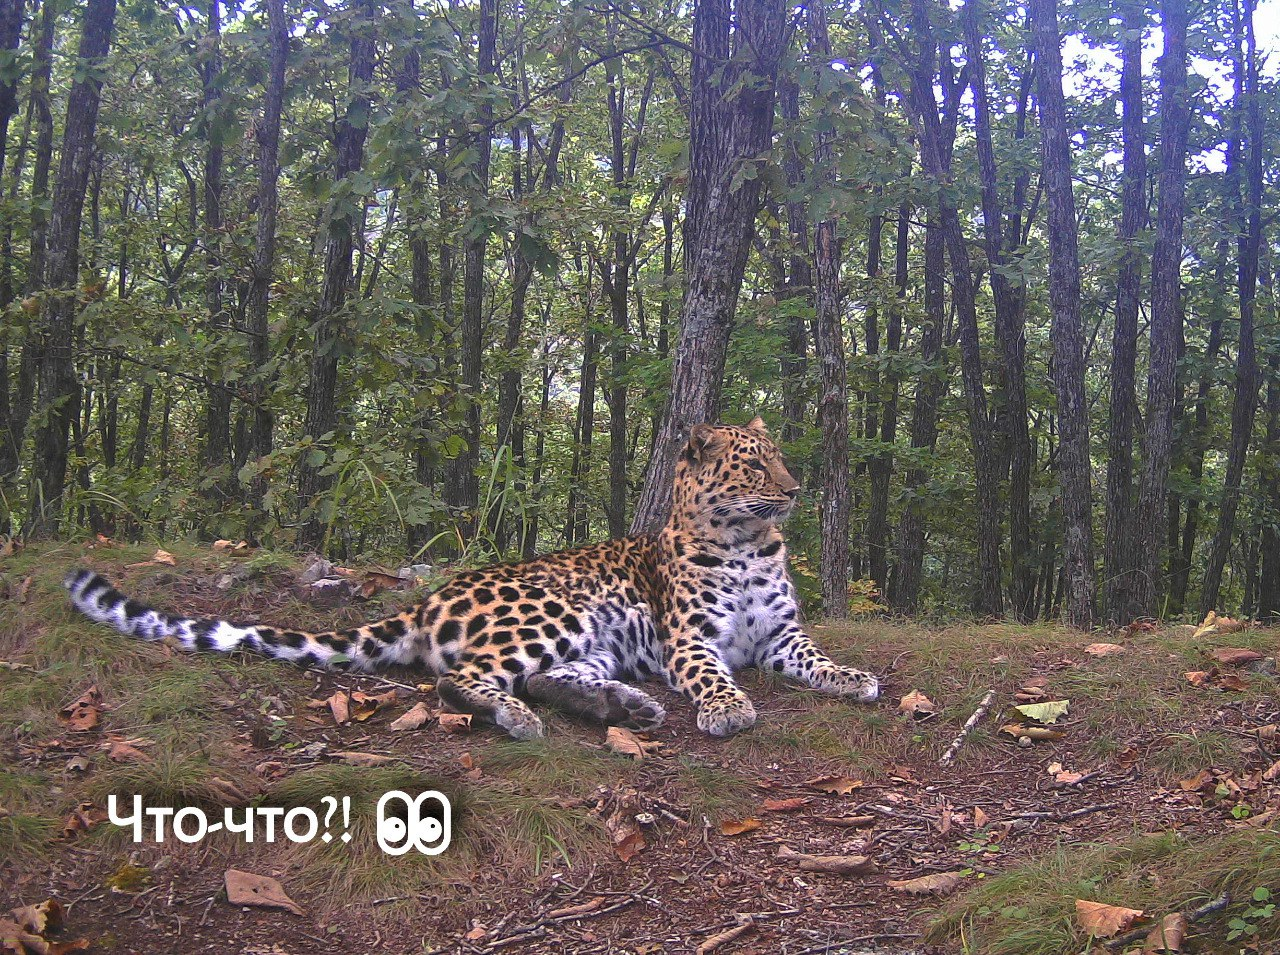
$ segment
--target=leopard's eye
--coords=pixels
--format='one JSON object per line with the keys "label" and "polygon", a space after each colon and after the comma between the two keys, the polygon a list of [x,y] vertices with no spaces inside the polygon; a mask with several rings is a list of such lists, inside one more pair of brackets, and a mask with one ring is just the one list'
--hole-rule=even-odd
{"label": "leopard's eye", "polygon": [[761,461],[757,459],[754,459],[748,462],[748,466],[755,470],[759,471],[766,474],[768,470],[765,464]]}

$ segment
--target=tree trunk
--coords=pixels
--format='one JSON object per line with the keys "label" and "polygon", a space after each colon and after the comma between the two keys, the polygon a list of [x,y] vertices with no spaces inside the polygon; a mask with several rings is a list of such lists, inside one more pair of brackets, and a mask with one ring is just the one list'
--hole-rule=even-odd
{"label": "tree trunk", "polygon": [[[484,269],[488,234],[487,229],[479,228],[464,240],[463,259],[463,303],[460,334],[460,382],[464,401],[462,434],[466,443],[464,451],[450,462],[446,482],[446,500],[459,511],[459,527],[464,538],[470,538],[476,532],[479,506],[479,469],[481,432],[480,399],[484,335]],[[474,123],[480,127],[474,140],[475,159],[469,166],[471,206],[468,217],[473,226],[488,195],[493,134],[489,127],[492,111],[486,99]],[[477,72],[484,82],[492,81],[495,68],[496,32],[496,0],[480,0],[479,7]]]}
{"label": "tree trunk", "polygon": [[[1234,534],[1246,456],[1251,439],[1260,382],[1255,339],[1255,310],[1262,227],[1264,125],[1259,97],[1258,62],[1254,29],[1254,1],[1245,0],[1242,13],[1237,5],[1233,10],[1235,65],[1235,131],[1228,154],[1227,179],[1231,186],[1237,245],[1237,289],[1239,308],[1239,332],[1228,460],[1211,553],[1202,588],[1201,601],[1202,615],[1218,608],[1224,570]],[[1241,165],[1243,169],[1244,189],[1241,195]]]}
{"label": "tree trunk", "polygon": [[697,0],[694,16],[694,54],[691,67],[690,173],[685,232],[687,269],[680,333],[673,364],[670,397],[632,523],[632,531],[652,530],[665,522],[669,509],[676,456],[692,425],[717,419],[729,338],[759,204],[760,184],[755,163],[771,146],[777,72],[786,34],[786,6],[778,0],[738,0],[731,15],[729,0]]}
{"label": "tree trunk", "polygon": [[1009,462],[1009,487],[1008,492],[1011,578],[1010,592],[1013,615],[1021,620],[1032,620],[1036,561],[1031,544],[1031,508],[1030,501],[1032,458],[1026,386],[1024,312],[1024,292],[1010,281],[1007,270],[1016,260],[1016,247],[1006,247],[1001,233],[1005,221],[999,191],[999,176],[995,157],[977,0],[966,0],[962,18],[974,105],[975,133],[981,183],[983,222],[989,281],[995,310],[996,338],[1001,347],[1005,407],[1003,417]]}
{"label": "tree trunk", "polygon": [[[30,192],[31,219],[30,252],[24,286],[25,295],[30,296],[44,287],[44,256],[47,233],[46,204],[54,134],[50,97],[52,56],[57,18],[56,4],[47,3],[42,6],[39,36],[35,43],[29,96],[32,115],[36,129],[36,145]],[[23,340],[17,377],[11,400],[6,432],[0,436],[0,491],[17,471],[35,398],[40,358],[41,340],[34,322],[29,322]],[[19,184],[15,178],[13,197]]]}
{"label": "tree trunk", "polygon": [[1257,596],[1257,610],[1259,618],[1268,622],[1276,622],[1280,614],[1280,344],[1275,344],[1271,355],[1267,375],[1265,448],[1263,478],[1261,492],[1263,513],[1260,549],[1261,566]]}
{"label": "tree trunk", "polygon": [[923,370],[917,381],[911,429],[912,462],[905,473],[904,506],[898,529],[896,563],[889,581],[888,598],[890,608],[897,613],[912,614],[918,610],[923,573],[926,513],[922,492],[929,480],[930,468],[922,462],[924,452],[933,452],[937,438],[937,412],[940,399],[946,388],[947,372],[942,358],[943,332],[945,321],[945,243],[938,208],[929,208],[926,216],[924,258],[924,325],[920,348],[920,360]]}
{"label": "tree trunk", "polygon": [[[10,323],[6,321],[0,332],[0,535],[10,531],[10,508],[7,484],[10,475],[17,470],[18,448],[12,441],[13,421],[8,359]],[[25,12],[23,0],[0,0],[0,52],[8,56],[16,55]],[[0,82],[0,185],[4,175],[9,125],[17,110],[17,76],[9,72]],[[9,257],[12,230],[9,209],[0,209],[0,233],[3,237],[3,260],[0,264],[0,311],[7,311],[14,299]]]}
{"label": "tree trunk", "polygon": [[[278,214],[279,143],[290,26],[282,0],[266,0],[270,50],[262,114],[255,128],[258,173],[256,239],[246,303],[246,330],[252,377],[250,385],[253,414],[250,430],[251,457],[260,463],[273,452],[273,417],[267,403],[272,375],[269,367],[271,350],[269,316],[270,294],[275,261],[276,226]],[[258,473],[249,481],[249,500],[256,513],[262,510],[268,487],[267,475]],[[250,523],[250,534],[256,538],[261,522],[256,516]]]}
{"label": "tree trunk", "polygon": [[[783,168],[789,194],[786,206],[786,222],[791,249],[783,269],[785,286],[779,290],[778,301],[785,304],[787,346],[779,362],[782,379],[782,423],[781,437],[784,442],[793,442],[802,436],[807,405],[806,380],[808,365],[809,327],[807,312],[812,309],[813,291],[812,256],[809,235],[809,221],[802,188],[804,180],[803,160],[797,138],[792,135],[783,156]],[[789,125],[799,121],[799,86],[791,76],[779,77],[778,90],[780,113]],[[797,480],[803,480],[802,469],[792,468]]]}
{"label": "tree trunk", "polygon": [[1136,240],[1146,221],[1146,169],[1142,80],[1142,28],[1146,19],[1146,4],[1130,0],[1124,11],[1125,37],[1121,43],[1122,65],[1121,88],[1123,151],[1122,209],[1119,239],[1123,247],[1116,293],[1116,313],[1113,337],[1108,439],[1106,524],[1105,528],[1103,613],[1108,622],[1125,624],[1136,615],[1132,599],[1137,556],[1133,546],[1135,536],[1133,490],[1133,438],[1136,415],[1136,355],[1142,275],[1142,254]]}
{"label": "tree trunk", "polygon": [[1030,7],[1037,51],[1037,70],[1043,151],[1043,177],[1048,204],[1049,270],[1049,295],[1052,314],[1053,375],[1060,432],[1058,467],[1063,513],[1064,538],[1063,555],[1066,579],[1065,616],[1069,625],[1082,629],[1091,628],[1095,617],[1096,584],[1093,551],[1092,494],[1082,329],[1080,312],[1081,286],[1070,143],[1062,84],[1061,38],[1058,27],[1057,0],[1033,0]]}
{"label": "tree trunk", "polygon": [[[1004,608],[1001,581],[998,470],[995,444],[988,412],[984,386],[974,284],[967,245],[958,212],[944,191],[939,213],[952,271],[952,302],[958,317],[962,372],[974,461],[977,505],[978,576],[973,603],[974,611],[983,616],[1001,616]],[[909,98],[919,126],[922,164],[925,173],[945,188],[952,178],[951,149],[945,145],[934,85],[939,74],[927,0],[912,0],[912,19],[918,51],[911,69]],[[942,70],[943,88],[950,112],[959,107],[951,105],[959,99],[958,85]]]}
{"label": "tree trunk", "polygon": [[1152,259],[1151,293],[1150,352],[1143,456],[1134,539],[1139,571],[1134,577],[1133,608],[1136,615],[1156,616],[1163,575],[1164,546],[1161,538],[1168,497],[1178,341],[1181,335],[1180,280],[1186,175],[1185,156],[1190,120],[1189,102],[1186,86],[1187,0],[1161,0],[1164,48],[1160,63],[1160,155],[1155,249]]}
{"label": "tree trunk", "polygon": [[[349,201],[331,206],[327,214],[324,270],[319,302],[317,307],[304,433],[319,445],[330,440],[338,425],[337,404],[338,361],[351,333],[344,312],[352,281],[354,233],[359,214]],[[373,35],[379,8],[369,0],[352,0],[351,41],[348,105],[336,128],[334,184],[342,184],[362,168],[372,99],[372,82],[375,54]],[[304,456],[299,469],[299,506],[306,514],[299,538],[304,545],[320,548],[326,535],[326,523],[319,511],[318,497],[331,485],[331,477],[321,474],[322,465],[312,465]]]}
{"label": "tree trunk", "polygon": [[36,537],[57,533],[67,468],[69,426],[79,412],[80,390],[72,351],[77,305],[80,230],[92,155],[102,84],[98,68],[108,53],[115,16],[115,0],[87,0],[78,55],[84,71],[74,81],[69,95],[58,174],[49,226],[45,287],[52,293],[42,307],[40,319],[40,404],[43,422],[35,445],[29,513],[30,532]]}
{"label": "tree trunk", "polygon": [[[814,247],[815,307],[815,354],[819,363],[818,423],[823,447],[819,463],[821,552],[819,567],[825,617],[841,619],[848,616],[850,479],[849,466],[849,417],[845,351],[839,287],[840,242],[832,209],[814,210],[823,217],[816,224]],[[806,9],[810,57],[821,87],[821,72],[828,69],[831,54],[824,0],[813,0]],[[814,144],[811,182],[816,193],[828,192],[836,180],[830,133],[819,133]]]}

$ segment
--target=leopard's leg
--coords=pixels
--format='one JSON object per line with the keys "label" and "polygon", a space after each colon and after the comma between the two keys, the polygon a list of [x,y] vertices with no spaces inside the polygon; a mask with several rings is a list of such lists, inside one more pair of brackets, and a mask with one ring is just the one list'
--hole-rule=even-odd
{"label": "leopard's leg", "polygon": [[712,643],[697,632],[691,634],[687,624],[679,630],[669,629],[671,634],[664,646],[664,665],[668,679],[674,687],[693,702],[698,711],[697,724],[701,730],[715,736],[728,736],[750,727],[757,720],[754,707],[749,698],[734,682],[731,670]]}
{"label": "leopard's leg", "polygon": [[581,660],[556,665],[545,671],[531,675],[525,685],[525,693],[531,698],[593,721],[643,731],[654,729],[663,723],[666,713],[661,704],[642,691],[611,678],[618,668],[616,660],[608,653],[594,653]]}
{"label": "leopard's leg", "polygon": [[838,664],[817,647],[799,624],[789,620],[778,633],[763,641],[756,663],[759,668],[771,670],[800,681],[821,692],[852,697],[860,702],[873,702],[879,697],[879,681],[874,675]]}
{"label": "leopard's leg", "polygon": [[437,691],[442,701],[455,710],[472,714],[506,729],[511,736],[517,739],[529,739],[543,735],[542,723],[527,705],[509,692],[511,681],[506,674],[492,672],[492,667],[484,660],[465,659],[438,682]]}

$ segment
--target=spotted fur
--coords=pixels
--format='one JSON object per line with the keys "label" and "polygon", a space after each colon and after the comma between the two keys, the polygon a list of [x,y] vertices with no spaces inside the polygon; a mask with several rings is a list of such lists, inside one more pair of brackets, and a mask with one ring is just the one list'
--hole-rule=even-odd
{"label": "spotted fur", "polygon": [[765,667],[822,691],[871,702],[879,696],[876,677],[836,663],[814,645],[801,625],[779,524],[792,511],[799,489],[759,418],[746,427],[696,425],[676,467],[672,516],[663,529],[525,561],[459,573],[421,603],[397,615],[348,630],[317,633],[170,615],[128,600],[96,572],[75,571],[65,581],[73,602],[88,617],[145,640],[174,638],[186,649],[208,651],[248,650],[305,665],[369,670],[391,664],[414,665],[440,677],[437,690],[448,706],[493,721],[519,739],[541,735],[542,723],[521,697],[553,705],[593,720],[644,730],[659,726],[666,715],[661,703],[621,679],[661,678],[695,704],[699,728],[716,736],[730,735],[755,723],[753,704],[732,679],[735,669]]}

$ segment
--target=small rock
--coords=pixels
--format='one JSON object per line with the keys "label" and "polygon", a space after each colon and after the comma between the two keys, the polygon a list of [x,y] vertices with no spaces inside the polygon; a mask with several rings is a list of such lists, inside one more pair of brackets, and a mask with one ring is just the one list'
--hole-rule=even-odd
{"label": "small rock", "polygon": [[335,566],[329,561],[323,558],[317,558],[300,577],[299,582],[304,585],[312,585],[325,578],[335,576]]}
{"label": "small rock", "polygon": [[322,578],[301,589],[303,598],[320,607],[336,607],[347,603],[352,597],[355,591],[355,587],[351,581],[345,578]]}
{"label": "small rock", "polygon": [[425,578],[430,576],[433,571],[433,566],[425,563],[418,563],[399,568],[396,575],[403,580],[412,580],[416,578]]}
{"label": "small rock", "polygon": [[236,577],[231,574],[222,574],[215,582],[216,589],[223,591],[227,591],[231,589],[236,582]]}

